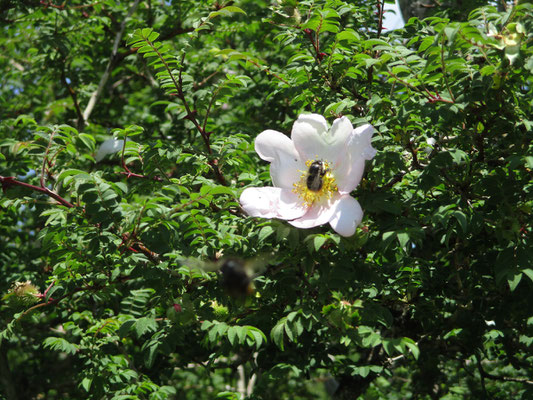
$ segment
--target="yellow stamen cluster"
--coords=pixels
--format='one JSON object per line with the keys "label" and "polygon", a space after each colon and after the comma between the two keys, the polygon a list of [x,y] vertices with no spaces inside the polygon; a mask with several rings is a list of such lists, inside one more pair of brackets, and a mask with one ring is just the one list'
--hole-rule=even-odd
{"label": "yellow stamen cluster", "polygon": [[323,161],[326,172],[322,178],[322,187],[317,191],[310,190],[307,186],[307,180],[309,173],[308,171],[315,160],[307,160],[305,164],[309,169],[305,171],[299,171],[302,173],[299,181],[293,184],[294,187],[293,192],[297,194],[302,200],[305,206],[309,207],[316,201],[328,200],[332,197],[334,192],[338,191],[334,176],[332,175],[327,161]]}

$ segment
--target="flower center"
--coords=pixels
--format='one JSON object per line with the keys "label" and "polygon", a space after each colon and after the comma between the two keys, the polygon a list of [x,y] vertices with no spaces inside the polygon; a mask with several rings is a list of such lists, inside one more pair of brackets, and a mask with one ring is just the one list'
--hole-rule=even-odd
{"label": "flower center", "polygon": [[302,200],[305,205],[309,207],[316,201],[329,200],[338,189],[335,180],[332,174],[327,161],[319,160],[307,160],[305,164],[309,169],[306,171],[301,171],[301,176],[299,181],[293,184],[293,192],[297,194]]}

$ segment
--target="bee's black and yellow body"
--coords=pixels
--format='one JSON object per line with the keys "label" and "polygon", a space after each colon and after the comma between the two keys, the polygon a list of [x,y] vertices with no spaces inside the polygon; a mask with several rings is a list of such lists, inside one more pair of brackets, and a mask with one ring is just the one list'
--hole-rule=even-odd
{"label": "bee's black and yellow body", "polygon": [[241,298],[253,293],[254,289],[252,278],[248,272],[244,261],[237,258],[229,258],[223,262],[220,268],[222,275],[222,284],[225,289],[232,297]]}
{"label": "bee's black and yellow body", "polygon": [[322,188],[323,184],[323,178],[327,171],[324,162],[320,160],[311,163],[308,172],[307,181],[306,179],[307,188],[312,191],[317,192]]}

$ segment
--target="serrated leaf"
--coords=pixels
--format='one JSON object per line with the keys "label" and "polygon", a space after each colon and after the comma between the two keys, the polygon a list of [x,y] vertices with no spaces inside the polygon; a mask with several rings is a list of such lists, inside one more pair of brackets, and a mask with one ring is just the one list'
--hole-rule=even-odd
{"label": "serrated leaf", "polygon": [[411,352],[414,358],[418,360],[420,353],[420,351],[417,345],[412,339],[403,337],[402,342]]}
{"label": "serrated leaf", "polygon": [[237,336],[237,331],[243,328],[235,326],[230,326],[227,332],[227,336],[229,341],[232,346],[235,344],[235,339]]}
{"label": "serrated leaf", "polygon": [[241,13],[246,15],[246,12],[244,11],[240,8],[236,6],[227,6],[223,9],[233,13]]}
{"label": "serrated leaf", "polygon": [[140,318],[135,322],[134,327],[137,337],[139,338],[143,335],[148,332],[155,331],[157,330],[157,323],[154,318],[148,317],[143,317],[141,318]]}
{"label": "serrated leaf", "polygon": [[277,323],[271,331],[270,335],[272,340],[281,351],[284,351],[284,320],[281,320],[281,321]]}
{"label": "serrated leaf", "polygon": [[522,273],[517,271],[512,271],[514,272],[509,272],[507,276],[507,282],[512,293],[513,290],[514,291],[520,282],[522,278],[523,274]]}

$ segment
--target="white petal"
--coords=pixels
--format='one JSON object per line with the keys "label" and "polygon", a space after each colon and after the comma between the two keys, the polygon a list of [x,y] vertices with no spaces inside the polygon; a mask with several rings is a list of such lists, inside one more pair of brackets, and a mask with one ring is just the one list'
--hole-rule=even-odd
{"label": "white petal", "polygon": [[362,220],[363,216],[363,212],[361,207],[357,200],[348,195],[344,195],[340,199],[336,206],[334,214],[329,222],[332,227],[339,235],[347,237],[352,236],[355,232],[356,228]]}
{"label": "white petal", "polygon": [[327,144],[326,139],[328,127],[325,118],[317,114],[303,114],[298,117],[292,128],[291,137],[300,156],[304,162],[308,160],[325,159],[325,153],[327,150]]}
{"label": "white petal", "polygon": [[336,193],[326,204],[314,203],[304,216],[300,218],[288,222],[294,226],[300,228],[310,228],[328,223],[333,216],[336,209],[336,206],[341,197]]}
{"label": "white petal", "polygon": [[364,169],[364,162],[371,159],[375,156],[376,151],[371,145],[371,139],[374,129],[371,125],[366,124],[353,130],[346,144],[345,150],[341,154],[333,170],[339,191],[342,194],[348,193],[355,189],[362,177]]}
{"label": "white petal", "polygon": [[350,121],[347,117],[343,116],[343,117],[336,119],[333,123],[330,132],[330,146],[336,147],[333,149],[331,149],[333,154],[329,160],[333,168],[337,166],[339,158],[345,150],[347,143],[354,131],[353,127]]}
{"label": "white petal", "polygon": [[[304,161],[318,159],[328,161],[332,166],[336,164],[338,159],[346,149],[347,143],[353,131],[352,125],[348,118],[344,117],[335,120],[330,130],[328,132],[324,117],[313,114],[313,119],[307,118],[307,115],[301,115],[294,125],[291,136],[297,150]],[[322,121],[319,125],[315,120]]]}
{"label": "white petal", "polygon": [[98,162],[102,160],[107,154],[112,154],[122,149],[124,144],[124,140],[119,140],[112,138],[104,141],[100,146],[95,156],[95,161]]}
{"label": "white petal", "polygon": [[271,218],[275,218],[276,214],[276,210],[274,209],[275,199],[274,200],[275,193],[271,193],[270,189],[276,189],[271,187],[261,188],[254,188],[247,188],[242,192],[239,200],[242,208],[248,215],[256,217]]}
{"label": "white petal", "polygon": [[278,203],[276,205],[278,214],[277,218],[283,219],[290,220],[302,217],[306,213],[308,212],[308,207],[304,206],[301,200],[297,194],[288,189],[281,189]]}
{"label": "white petal", "polygon": [[301,114],[296,121],[293,126],[293,132],[296,127],[296,125],[301,124],[306,124],[312,127],[313,130],[320,134],[324,133],[328,131],[328,125],[326,119],[322,115],[316,114]]}
{"label": "white petal", "polygon": [[374,128],[371,124],[366,124],[355,128],[350,138],[348,145],[351,154],[355,155],[359,155],[366,160],[371,160],[375,155],[377,151],[372,147],[371,143],[371,139],[374,132]]}
{"label": "white petal", "polygon": [[297,195],[287,189],[283,189],[275,187],[268,187],[256,188],[252,187],[244,190],[241,195],[239,200],[242,208],[249,216],[268,218],[293,219],[301,217],[307,210],[301,203]]}
{"label": "white petal", "polygon": [[364,171],[365,160],[361,157],[355,157],[352,162],[349,157],[344,158],[347,160],[338,167],[335,171],[335,177],[338,189],[341,194],[347,194],[356,188],[360,181],[363,175]]}
{"label": "white petal", "polygon": [[266,130],[257,136],[255,143],[255,150],[263,160],[271,162],[270,171],[271,176],[274,186],[290,189],[293,189],[293,184],[299,180],[302,172],[306,169],[305,163],[300,159],[299,155],[294,146],[292,140],[280,132],[272,130]]}

